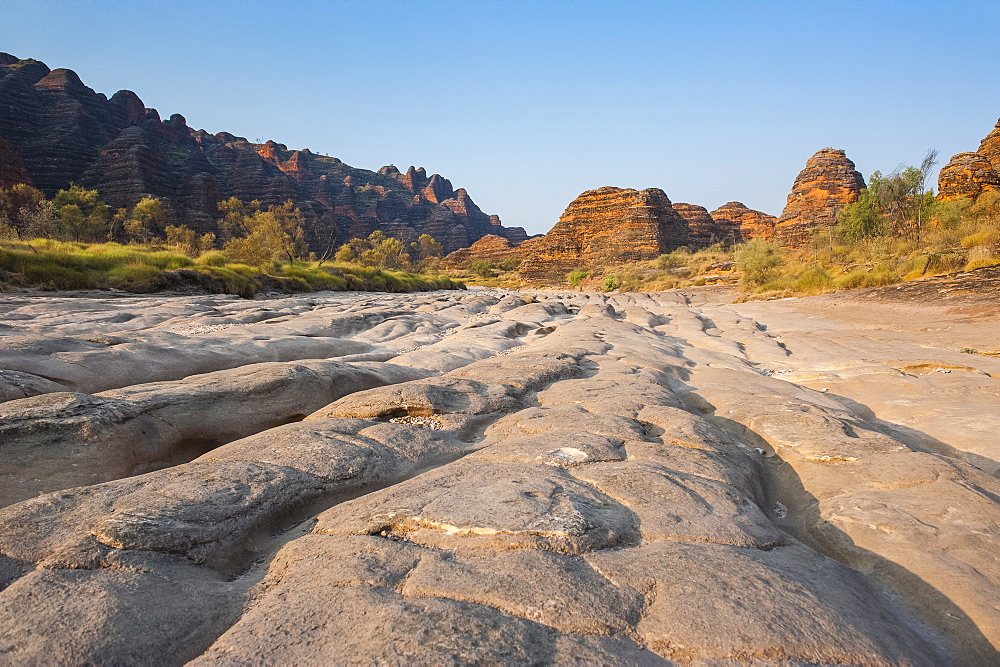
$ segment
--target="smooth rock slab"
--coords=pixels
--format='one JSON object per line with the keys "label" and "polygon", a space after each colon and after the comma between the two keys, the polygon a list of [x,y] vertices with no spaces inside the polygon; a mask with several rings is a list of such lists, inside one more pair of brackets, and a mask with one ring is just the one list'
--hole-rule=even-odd
{"label": "smooth rock slab", "polygon": [[319,515],[314,532],[337,534],[375,534],[396,535],[417,543],[446,548],[477,549],[538,548],[573,554],[612,547],[638,540],[636,518],[627,508],[560,469],[540,464],[489,464],[470,461],[460,461],[378,492],[338,506]]}

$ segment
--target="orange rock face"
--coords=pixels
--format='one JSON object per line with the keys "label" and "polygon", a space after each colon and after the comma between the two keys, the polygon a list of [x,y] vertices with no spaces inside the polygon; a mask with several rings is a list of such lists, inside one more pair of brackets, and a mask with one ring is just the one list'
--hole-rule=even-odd
{"label": "orange rock face", "polygon": [[740,202],[728,202],[714,211],[710,214],[725,235],[718,240],[731,243],[745,241],[754,238],[769,240],[774,236],[774,232],[778,219],[774,216],[749,208]]}
{"label": "orange rock face", "polygon": [[938,179],[938,199],[946,201],[964,197],[973,198],[986,190],[1000,190],[1000,176],[989,159],[977,152],[964,152],[953,156],[946,166],[940,171]]}
{"label": "orange rock face", "polygon": [[938,199],[945,201],[960,198],[974,198],[985,191],[1000,190],[1000,119],[997,125],[983,140],[977,152],[965,152],[954,155],[945,167],[940,171],[938,179]]}
{"label": "orange rock face", "polygon": [[992,165],[995,171],[1000,172],[1000,119],[990,134],[987,135],[981,143],[977,153],[985,157]]}
{"label": "orange rock face", "polygon": [[577,268],[592,265],[607,265],[621,262],[650,259],[690,242],[688,224],[672,207],[670,200],[662,190],[654,188],[639,190],[604,187],[582,193],[569,205],[556,225],[543,237],[526,241],[519,247],[522,260],[520,271],[525,280],[539,282],[564,279],[565,274]]}
{"label": "orange rock face", "polygon": [[839,212],[844,206],[856,202],[860,191],[866,187],[863,177],[856,171],[854,163],[846,157],[845,151],[825,147],[809,158],[805,167],[796,178],[784,209],[775,227],[774,237],[782,246],[796,248],[808,245],[816,228],[835,226]]}
{"label": "orange rock face", "polygon": [[722,240],[724,233],[713,216],[709,214],[705,207],[684,203],[673,203],[672,208],[688,223],[691,246],[700,247],[706,247]]}
{"label": "orange rock face", "polygon": [[463,268],[470,260],[482,260],[495,263],[508,259],[521,257],[519,247],[513,244],[505,238],[493,234],[484,236],[468,247],[457,250],[447,255],[443,261],[446,268],[452,269]]}

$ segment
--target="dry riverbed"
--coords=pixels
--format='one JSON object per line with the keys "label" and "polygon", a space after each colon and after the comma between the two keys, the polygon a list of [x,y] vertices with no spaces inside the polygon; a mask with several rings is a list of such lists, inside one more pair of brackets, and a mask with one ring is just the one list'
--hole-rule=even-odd
{"label": "dry riverbed", "polygon": [[915,297],[889,288],[793,300],[732,304],[724,287],[616,295],[488,290],[410,294],[320,293],[249,301],[227,296],[0,295],[0,663],[214,663],[460,662],[643,663],[711,661],[895,664],[996,664],[1000,637],[1000,307],[981,295]]}

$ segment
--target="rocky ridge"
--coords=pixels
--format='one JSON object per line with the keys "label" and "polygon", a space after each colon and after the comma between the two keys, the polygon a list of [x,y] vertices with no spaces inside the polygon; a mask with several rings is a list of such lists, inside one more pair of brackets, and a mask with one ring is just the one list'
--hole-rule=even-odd
{"label": "rocky ridge", "polygon": [[961,198],[974,198],[983,192],[1000,190],[1000,120],[998,120],[996,127],[984,138],[976,152],[964,152],[954,155],[940,172],[938,179],[938,199],[946,201]]}
{"label": "rocky ridge", "polygon": [[662,190],[651,188],[642,191],[609,187],[584,192],[569,205],[557,224],[545,236],[507,245],[493,242],[465,249],[446,258],[446,265],[457,268],[474,259],[496,262],[500,256],[521,258],[521,277],[532,284],[560,282],[568,271],[598,265],[611,265],[637,259],[648,259],[683,246],[694,249],[703,248],[719,242],[733,244],[758,238],[789,248],[800,248],[807,244],[816,229],[835,225],[839,211],[848,204],[855,202],[865,182],[843,150],[825,148],[813,155],[797,178],[780,219],[731,200],[709,213],[705,207],[687,203],[672,203]]}
{"label": "rocky ridge", "polygon": [[1000,178],[991,162],[982,154],[975,152],[964,152],[955,155],[940,171],[938,179],[938,199],[946,201],[961,198],[974,198],[983,192],[1000,190]]}
{"label": "rocky ridge", "polygon": [[526,280],[536,281],[554,277],[561,279],[569,271],[584,266],[650,259],[688,243],[690,239],[688,224],[672,207],[664,191],[654,188],[642,190],[603,187],[582,193],[568,206],[558,222],[545,236],[524,242],[520,247],[522,259],[520,273]]}
{"label": "rocky ridge", "polygon": [[[0,343],[1,478],[5,480],[0,537],[0,653],[13,662],[121,663],[148,660],[194,664],[319,663],[332,661],[621,663],[752,662],[883,664],[989,664],[998,658],[1000,574],[993,551],[1000,532],[1000,458],[993,444],[959,425],[1000,428],[993,404],[1000,359],[950,350],[956,335],[979,347],[975,322],[952,320],[947,336],[909,328],[915,313],[878,303],[871,318],[849,297],[733,305],[706,300],[696,291],[649,294],[516,293],[499,291],[408,295],[322,294],[252,302],[224,297],[3,297],[8,326]],[[940,327],[944,314],[922,307],[921,321]]]}
{"label": "rocky ridge", "polygon": [[727,242],[731,243],[758,238],[767,241],[772,239],[777,221],[776,217],[756,210],[750,209],[740,202],[729,202],[711,212],[711,217],[715,220]]}
{"label": "rocky ridge", "polygon": [[112,207],[128,207],[147,194],[168,201],[175,224],[186,224],[200,232],[216,231],[218,201],[232,196],[273,206],[290,199],[307,215],[306,239],[317,252],[353,237],[366,236],[377,228],[408,242],[428,232],[450,251],[467,246],[489,233],[517,242],[528,238],[521,228],[504,228],[497,217],[484,214],[463,189],[454,190],[448,179],[411,167],[404,175],[391,165],[375,172],[352,167],[333,157],[315,154],[306,149],[295,151],[273,141],[257,144],[225,132],[213,134],[189,127],[182,115],[175,114],[165,121],[130,91],[120,91],[109,99],[87,87],[71,69],[51,70],[40,61],[22,60],[3,52],[0,57],[0,165],[0,178],[5,182],[30,180],[49,196],[73,182],[98,189]]}
{"label": "rocky ridge", "polygon": [[492,263],[498,263],[509,259],[520,260],[521,254],[519,247],[506,238],[494,235],[486,235],[467,248],[456,250],[445,257],[444,263],[447,268],[458,269],[466,266],[469,261],[480,260]]}
{"label": "rocky ridge", "polygon": [[865,181],[842,149],[823,148],[807,160],[805,168],[796,177],[785,207],[774,228],[774,238],[783,247],[800,248],[808,244],[812,237],[812,232],[820,227],[836,225],[838,212],[846,205],[856,202],[860,191],[866,187]]}

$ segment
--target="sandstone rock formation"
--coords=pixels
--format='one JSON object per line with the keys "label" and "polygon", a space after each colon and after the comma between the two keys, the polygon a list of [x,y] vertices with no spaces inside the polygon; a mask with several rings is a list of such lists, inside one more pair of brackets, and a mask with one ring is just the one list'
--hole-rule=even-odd
{"label": "sandstone rock formation", "polygon": [[679,203],[673,202],[672,207],[687,223],[689,231],[689,241],[692,246],[699,247],[705,247],[723,240],[724,232],[718,223],[705,207],[686,203]]}
{"label": "sandstone rock formation", "polygon": [[444,259],[444,263],[447,268],[463,268],[470,260],[480,260],[495,263],[510,259],[520,259],[520,250],[506,238],[490,234],[482,237],[469,247],[457,250],[447,255]]}
{"label": "sandstone rock formation", "polygon": [[940,171],[938,179],[938,198],[945,201],[960,198],[973,198],[985,191],[1000,190],[1000,176],[988,158],[978,152],[964,152],[955,155]]}
{"label": "sandstone rock formation", "polygon": [[992,131],[983,139],[977,152],[988,159],[996,170],[1000,173],[1000,120],[998,120],[996,125]]}
{"label": "sandstone rock formation", "polygon": [[[987,351],[995,347],[995,303],[983,322],[948,315],[948,308],[892,302],[892,292],[737,305],[707,300],[713,293],[597,294],[546,292],[537,294],[487,291],[408,295],[330,293],[251,302],[224,297],[1,297],[6,326],[0,342],[0,383],[24,388],[1,404],[0,476],[7,506],[0,510],[0,654],[10,663],[187,663],[594,663],[993,664],[1000,644],[1000,570],[994,552],[1000,533],[1000,451],[984,434],[999,430],[1000,358],[958,353],[955,341]],[[245,354],[254,345],[281,360],[260,363]],[[162,364],[166,348],[176,349],[184,366]],[[93,466],[88,457],[141,464]]]}
{"label": "sandstone rock formation", "polygon": [[128,207],[147,194],[168,201],[173,224],[186,224],[200,232],[216,231],[218,201],[232,196],[273,206],[290,199],[306,214],[306,240],[317,253],[352,237],[365,236],[378,229],[409,242],[428,232],[450,251],[467,246],[487,234],[501,235],[517,243],[527,237],[522,228],[504,228],[498,219],[482,212],[463,189],[454,190],[448,179],[411,167],[404,176],[394,167],[384,167],[377,173],[348,166],[338,159],[304,150],[294,151],[272,140],[258,145],[225,132],[214,134],[190,128],[179,113],[164,121],[131,91],[119,91],[110,100],[84,85],[76,74],[66,69],[49,70],[43,63],[0,53],[0,185],[29,179],[48,196],[74,182],[97,189],[112,207]]}
{"label": "sandstone rock formation", "polygon": [[845,151],[831,148],[823,148],[807,160],[805,168],[796,177],[785,207],[775,227],[774,239],[784,247],[800,248],[808,245],[816,228],[835,226],[839,211],[846,205],[856,202],[860,191],[865,188],[864,180],[852,161],[846,157]]}
{"label": "sandstone rock formation", "polygon": [[31,179],[26,167],[15,148],[0,137],[0,188],[4,188],[23,183],[31,184]]}
{"label": "sandstone rock formation", "polygon": [[556,225],[543,237],[527,240],[519,246],[522,262],[519,273],[528,281],[562,280],[566,273],[576,268],[598,264],[605,265],[632,260],[650,259],[688,243],[690,236],[687,221],[672,208],[670,200],[662,190],[654,188],[639,190],[604,187],[582,193],[567,208]]}
{"label": "sandstone rock formation", "polygon": [[996,127],[984,138],[977,152],[965,152],[954,155],[945,167],[940,171],[938,179],[938,198],[945,201],[960,198],[974,198],[983,192],[1000,190],[1000,121],[998,121]]}
{"label": "sandstone rock formation", "polygon": [[713,211],[710,215],[721,229],[723,240],[730,243],[743,241],[755,238],[769,240],[773,237],[777,218],[771,215],[751,209],[739,202],[729,202]]}

